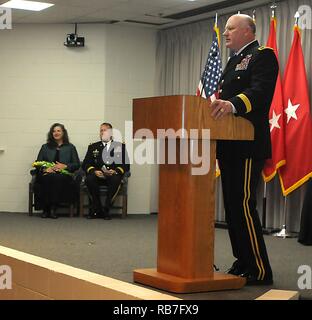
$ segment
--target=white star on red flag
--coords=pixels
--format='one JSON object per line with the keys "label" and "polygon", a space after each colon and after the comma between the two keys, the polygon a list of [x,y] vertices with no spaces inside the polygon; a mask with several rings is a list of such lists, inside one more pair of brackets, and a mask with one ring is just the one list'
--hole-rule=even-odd
{"label": "white star on red flag", "polygon": [[281,114],[277,115],[276,116],[274,109],[273,112],[272,119],[269,120],[269,122],[271,125],[270,132],[272,132],[274,128],[276,128],[280,129],[280,126],[278,122],[280,117],[281,117]]}
{"label": "white star on red flag", "polygon": [[290,99],[288,99],[288,106],[285,110],[285,111],[287,115],[287,122],[288,124],[292,117],[293,118],[296,120],[297,120],[297,116],[296,112],[298,108],[300,105],[301,104],[293,105]]}

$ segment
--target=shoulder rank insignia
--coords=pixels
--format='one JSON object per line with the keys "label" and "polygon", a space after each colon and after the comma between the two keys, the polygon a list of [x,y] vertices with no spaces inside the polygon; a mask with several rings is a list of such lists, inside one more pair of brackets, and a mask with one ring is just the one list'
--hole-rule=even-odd
{"label": "shoulder rank insignia", "polygon": [[252,54],[250,54],[246,56],[240,63],[236,65],[235,71],[238,71],[247,70],[249,63],[252,57]]}
{"label": "shoulder rank insignia", "polygon": [[260,51],[267,49],[271,50],[275,50],[273,48],[265,46],[261,46],[257,49]]}

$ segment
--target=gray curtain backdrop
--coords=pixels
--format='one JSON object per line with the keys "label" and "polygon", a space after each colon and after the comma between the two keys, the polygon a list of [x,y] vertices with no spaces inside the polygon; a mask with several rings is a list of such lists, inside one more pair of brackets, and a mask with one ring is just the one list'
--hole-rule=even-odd
{"label": "gray curtain backdrop", "polygon": [[[159,31],[157,41],[157,58],[156,91],[158,95],[187,94],[195,94],[198,83],[204,67],[212,40],[214,18],[208,20]],[[280,1],[276,10],[277,24],[277,36],[281,76],[283,76],[285,66],[291,45],[293,36],[294,16],[300,5],[307,5],[312,7],[312,0]],[[283,223],[284,198],[282,195],[278,176],[267,184],[267,226],[277,228],[281,227]],[[300,228],[300,217],[306,186],[305,185],[290,194],[287,198],[286,214],[288,231],[298,232]],[[257,38],[261,44],[265,45],[268,37],[271,12],[270,5],[256,8]],[[312,30],[306,29],[301,32],[303,48],[311,98],[312,75],[311,74],[312,52],[311,44]],[[221,35],[221,53],[224,69],[229,53],[222,35],[226,21],[230,15],[219,16],[218,23]],[[224,212],[220,179],[218,177],[217,188],[216,211],[216,221],[224,221]],[[258,208],[260,216],[262,215],[262,202],[264,185],[261,179],[258,195]],[[241,13],[252,15],[252,11],[242,11]]]}

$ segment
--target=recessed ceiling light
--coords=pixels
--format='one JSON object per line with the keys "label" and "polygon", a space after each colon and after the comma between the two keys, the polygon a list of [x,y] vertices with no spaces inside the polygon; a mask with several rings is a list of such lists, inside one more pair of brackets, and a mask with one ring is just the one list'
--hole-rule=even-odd
{"label": "recessed ceiling light", "polygon": [[54,4],[48,3],[39,2],[22,0],[12,0],[0,5],[0,7],[2,7],[16,9],[30,10],[33,11],[40,11],[52,6],[54,6]]}

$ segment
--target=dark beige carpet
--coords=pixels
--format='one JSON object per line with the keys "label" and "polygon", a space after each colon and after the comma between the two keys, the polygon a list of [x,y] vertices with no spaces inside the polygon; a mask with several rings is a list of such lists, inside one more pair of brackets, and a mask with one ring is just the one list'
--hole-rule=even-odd
{"label": "dark beige carpet", "polygon": [[[124,221],[117,216],[110,221],[100,220],[89,220],[82,218],[74,218],[62,217],[57,220],[43,219],[37,216],[30,217],[26,214],[16,213],[0,213],[0,245],[5,246],[76,267],[132,283],[132,269],[156,267],[157,215],[130,215]],[[200,299],[204,300],[219,299],[254,299],[272,288],[290,290],[298,290],[297,284],[298,278],[297,270],[300,265],[308,265],[312,267],[312,247],[307,247],[298,243],[296,239],[280,239],[269,236],[264,236],[267,246],[274,274],[275,284],[271,287],[246,287],[241,290],[180,295],[176,295],[185,299]],[[215,262],[222,272],[226,270],[233,262],[227,230],[216,229]],[[302,299],[312,299],[312,290],[304,290],[300,292]]]}

